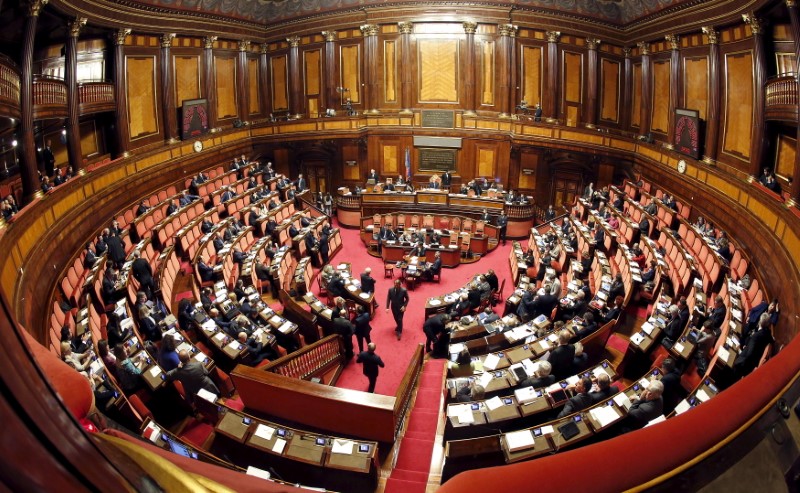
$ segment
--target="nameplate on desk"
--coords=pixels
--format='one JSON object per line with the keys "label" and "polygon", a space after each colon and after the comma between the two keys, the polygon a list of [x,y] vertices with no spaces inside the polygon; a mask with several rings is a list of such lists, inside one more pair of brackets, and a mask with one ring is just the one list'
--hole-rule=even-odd
{"label": "nameplate on desk", "polygon": [[455,112],[451,110],[421,110],[421,127],[444,128],[454,128],[455,120]]}

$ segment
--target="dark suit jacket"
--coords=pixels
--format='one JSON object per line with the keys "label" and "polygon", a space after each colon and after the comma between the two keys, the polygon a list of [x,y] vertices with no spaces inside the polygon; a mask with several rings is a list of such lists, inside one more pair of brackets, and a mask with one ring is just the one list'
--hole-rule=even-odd
{"label": "dark suit jacket", "polygon": [[448,173],[444,173],[441,178],[442,186],[446,188],[450,188],[452,178],[450,174]]}
{"label": "dark suit jacket", "polygon": [[569,399],[562,410],[557,417],[557,419],[582,410],[594,404],[594,401],[588,393],[579,393]]}
{"label": "dark suit jacket", "polygon": [[220,391],[214,383],[208,376],[208,372],[204,366],[198,361],[192,360],[182,366],[167,373],[167,380],[172,381],[177,380],[181,382],[184,388],[188,402],[193,402],[195,396],[200,389],[204,389],[219,396]]}
{"label": "dark suit jacket", "polygon": [[132,263],[131,268],[131,272],[134,278],[141,284],[149,284],[153,282],[152,275],[152,269],[150,265],[146,260],[142,258],[138,258]]}
{"label": "dark suit jacket", "polygon": [[496,290],[499,288],[498,279],[496,275],[494,274],[484,276],[486,281],[489,285],[491,290]]}
{"label": "dark suit jacket", "polygon": [[618,391],[615,386],[610,386],[604,390],[600,390],[593,392],[589,392],[589,396],[592,398],[593,404],[603,401],[617,393]]}
{"label": "dark suit jacket", "polygon": [[638,429],[643,427],[650,421],[660,416],[663,412],[663,400],[660,396],[658,399],[647,401],[634,401],[629,409],[627,422],[629,427],[632,429]]}
{"label": "dark suit jacket", "polygon": [[769,330],[765,329],[759,329],[751,334],[746,341],[744,346],[734,362],[734,367],[739,375],[745,375],[752,371],[758,364],[760,359],[763,354],[766,347],[774,341]]}
{"label": "dark suit jacket", "polygon": [[374,293],[375,287],[375,279],[368,274],[362,273],[360,278],[362,291],[369,293]]}
{"label": "dark suit jacket", "polygon": [[568,343],[567,345],[559,346],[552,351],[548,359],[552,366],[551,374],[557,378],[563,378],[570,375],[572,373],[573,361],[575,354],[575,347]]}
{"label": "dark suit jacket", "polygon": [[108,254],[112,261],[119,264],[125,261],[126,256],[124,248],[121,239],[117,236],[110,236],[106,239],[106,243],[108,248]]}
{"label": "dark suit jacket", "polygon": [[409,301],[407,290],[401,287],[397,288],[393,287],[388,290],[386,306],[387,308],[391,307],[393,311],[399,311],[403,307],[407,305]]}
{"label": "dark suit jacket", "polygon": [[355,318],[354,322],[356,335],[361,335],[359,336],[365,337],[369,335],[372,329],[370,323],[370,317],[369,312],[365,311]]}
{"label": "dark suit jacket", "polygon": [[379,372],[379,367],[385,367],[384,363],[377,354],[366,351],[362,351],[357,357],[357,362],[362,363],[363,365],[363,374],[369,376],[377,376]]}
{"label": "dark suit jacket", "polygon": [[198,270],[202,281],[211,281],[213,278],[213,267],[209,266],[202,262],[198,262],[197,267],[198,265]]}
{"label": "dark suit jacket", "polygon": [[545,388],[555,383],[555,376],[551,374],[545,377],[529,377],[519,382],[519,387],[526,387],[531,386],[537,389],[541,388]]}

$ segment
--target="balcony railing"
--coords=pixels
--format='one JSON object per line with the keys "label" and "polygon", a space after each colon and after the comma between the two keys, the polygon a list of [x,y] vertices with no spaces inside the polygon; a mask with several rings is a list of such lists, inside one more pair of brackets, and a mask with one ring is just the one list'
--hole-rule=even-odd
{"label": "balcony railing", "polygon": [[112,83],[103,81],[80,82],[78,86],[79,96],[79,111],[81,115],[115,110],[115,104],[114,87]]}
{"label": "balcony railing", "polygon": [[796,74],[782,74],[768,80],[765,87],[765,115],[768,120],[797,121],[798,115],[798,82]]}
{"label": "balcony railing", "polygon": [[67,92],[65,83],[62,79],[39,75],[34,78],[33,85],[34,115],[34,119],[52,118],[67,117]]}
{"label": "balcony railing", "polygon": [[324,383],[333,385],[344,364],[343,354],[344,350],[341,337],[337,335],[330,335],[312,344],[308,345],[265,366],[264,370],[292,378],[307,380],[318,378]]}
{"label": "balcony railing", "polygon": [[13,61],[9,58],[0,54],[0,115],[15,118],[20,118],[21,114],[20,107],[20,73]]}

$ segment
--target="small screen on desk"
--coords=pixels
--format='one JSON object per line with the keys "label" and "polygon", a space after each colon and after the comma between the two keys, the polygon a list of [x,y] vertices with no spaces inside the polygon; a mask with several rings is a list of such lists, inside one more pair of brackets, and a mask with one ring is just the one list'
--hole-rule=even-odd
{"label": "small screen on desk", "polygon": [[477,410],[479,409],[479,405],[478,403],[474,403],[471,405],[471,409],[473,410]]}
{"label": "small screen on desk", "polygon": [[316,438],[316,442],[315,440],[316,445],[323,446],[326,444],[326,440],[323,438]]}
{"label": "small screen on desk", "polygon": [[278,429],[277,432],[278,436],[283,437],[287,436],[286,435],[286,430],[284,429]]}
{"label": "small screen on desk", "polygon": [[358,450],[363,453],[368,453],[370,449],[370,445],[366,444],[360,444]]}

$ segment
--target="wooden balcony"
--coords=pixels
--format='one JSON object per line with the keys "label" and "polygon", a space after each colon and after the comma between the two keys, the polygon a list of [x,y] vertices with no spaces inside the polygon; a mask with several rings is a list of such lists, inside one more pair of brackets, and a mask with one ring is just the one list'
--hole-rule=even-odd
{"label": "wooden balcony", "polygon": [[765,118],[768,120],[792,122],[797,122],[798,116],[798,82],[796,74],[785,74],[768,79],[765,88]]}
{"label": "wooden balcony", "polygon": [[79,98],[79,112],[81,116],[96,113],[115,111],[115,104],[114,87],[112,83],[103,81],[87,81],[78,84]]}
{"label": "wooden balcony", "polygon": [[14,62],[9,58],[4,55],[0,54],[0,116],[18,119],[21,117],[20,101],[20,73]]}
{"label": "wooden balcony", "polygon": [[34,120],[56,118],[65,118],[68,116],[67,105],[67,92],[65,83],[62,79],[44,76],[35,76],[33,83]]}

